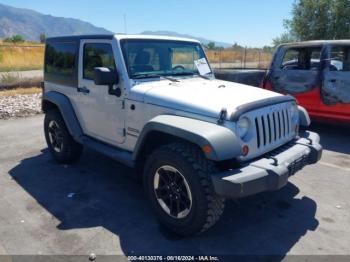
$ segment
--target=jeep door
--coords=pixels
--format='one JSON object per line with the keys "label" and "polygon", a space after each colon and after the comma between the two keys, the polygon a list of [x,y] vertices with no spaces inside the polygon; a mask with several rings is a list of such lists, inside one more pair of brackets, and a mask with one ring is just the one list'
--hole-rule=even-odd
{"label": "jeep door", "polygon": [[333,118],[339,121],[344,121],[350,124],[350,45],[331,45],[327,47],[327,61],[324,72],[324,78],[321,95],[324,106],[321,107],[321,109],[324,114],[332,114]]}
{"label": "jeep door", "polygon": [[79,85],[78,90],[80,91],[77,96],[76,101],[79,119],[85,134],[112,145],[117,145],[123,143],[125,139],[124,132],[124,121],[123,96],[110,95],[108,92],[108,86],[95,85],[94,80],[94,67],[106,67],[112,69],[116,69],[116,51],[113,46],[112,41],[108,40],[82,40],[80,44],[79,65],[79,73],[78,71]]}
{"label": "jeep door", "polygon": [[307,109],[310,114],[318,110],[320,103],[321,68],[322,46],[310,46],[306,47],[292,46],[290,47],[284,46],[279,49],[269,73],[268,80],[272,86],[273,91],[291,95],[297,99],[298,103]]}

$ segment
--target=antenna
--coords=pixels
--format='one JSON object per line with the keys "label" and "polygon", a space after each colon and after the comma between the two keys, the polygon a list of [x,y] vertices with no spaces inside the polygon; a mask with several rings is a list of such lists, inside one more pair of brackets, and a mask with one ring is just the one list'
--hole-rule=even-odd
{"label": "antenna", "polygon": [[127,34],[127,18],[125,12],[124,15],[124,33]]}

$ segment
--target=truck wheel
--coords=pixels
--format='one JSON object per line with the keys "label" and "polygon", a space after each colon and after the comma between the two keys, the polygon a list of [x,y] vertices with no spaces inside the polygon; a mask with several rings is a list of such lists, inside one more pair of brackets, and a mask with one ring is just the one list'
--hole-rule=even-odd
{"label": "truck wheel", "polygon": [[151,156],[147,159],[144,172],[144,184],[146,193],[160,223],[175,233],[183,236],[187,236],[201,233],[207,230],[217,222],[223,212],[225,199],[215,194],[211,184],[210,176],[215,170],[213,163],[207,160],[201,151],[191,144],[179,143],[175,143],[163,146],[153,152]]}
{"label": "truck wheel", "polygon": [[46,113],[44,121],[44,129],[46,141],[49,149],[54,158],[58,163],[63,164],[69,164],[74,162],[79,159],[82,152],[83,146],[75,141],[70,134],[60,113],[58,110],[51,110]]}

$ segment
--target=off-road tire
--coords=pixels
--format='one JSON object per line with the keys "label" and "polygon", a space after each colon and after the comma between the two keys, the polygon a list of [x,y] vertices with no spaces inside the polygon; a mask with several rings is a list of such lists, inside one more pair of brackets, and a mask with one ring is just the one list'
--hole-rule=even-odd
{"label": "off-road tire", "polygon": [[[55,160],[60,164],[70,164],[77,161],[81,155],[83,149],[82,145],[76,142],[70,134],[62,117],[60,112],[56,109],[47,111],[45,116],[44,123],[44,131],[47,144],[50,152]],[[54,148],[55,146],[51,143],[49,132],[49,125],[54,121],[58,126],[57,130],[59,130],[62,143],[62,149],[58,153]]]}
{"label": "off-road tire", "polygon": [[[195,145],[184,143],[174,143],[159,147],[148,158],[145,165],[144,174],[144,183],[145,191],[149,199],[151,205],[160,223],[173,232],[182,236],[188,236],[202,233],[207,230],[218,221],[223,212],[225,199],[215,194],[210,177],[216,170],[214,164],[205,158],[204,154]],[[158,169],[163,166],[171,166],[176,168],[186,179],[190,188],[192,196],[192,206],[188,215],[184,218],[173,218],[165,211],[158,202],[155,191],[154,178]]]}

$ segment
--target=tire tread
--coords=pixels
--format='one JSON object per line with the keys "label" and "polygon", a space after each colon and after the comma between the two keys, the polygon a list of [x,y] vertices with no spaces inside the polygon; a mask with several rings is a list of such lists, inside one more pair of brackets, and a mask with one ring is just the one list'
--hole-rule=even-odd
{"label": "tire tread", "polygon": [[[222,214],[224,210],[225,204],[225,198],[219,196],[215,193],[210,177],[210,175],[216,172],[216,168],[213,162],[205,158],[204,154],[195,146],[188,143],[176,142],[162,146],[155,151],[158,153],[165,154],[170,151],[174,153],[182,156],[192,167],[196,171],[200,178],[200,183],[203,189],[204,189],[205,195],[208,205],[207,207],[201,207],[207,209],[205,222],[200,229],[196,234],[200,234],[206,231],[211,227],[218,221]],[[156,159],[152,154],[149,160],[151,161]]]}

